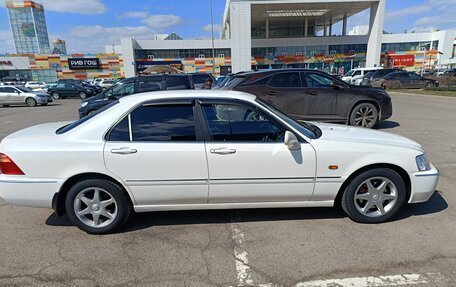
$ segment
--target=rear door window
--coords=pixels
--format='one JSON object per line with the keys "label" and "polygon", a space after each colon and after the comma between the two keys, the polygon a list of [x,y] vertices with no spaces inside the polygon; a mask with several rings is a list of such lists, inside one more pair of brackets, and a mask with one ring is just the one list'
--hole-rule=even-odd
{"label": "rear door window", "polygon": [[164,79],[160,78],[156,78],[158,79],[150,80],[143,80],[138,82],[138,92],[161,91],[160,90],[165,90],[165,83]]}
{"label": "rear door window", "polygon": [[180,90],[189,89],[191,88],[189,79],[187,77],[177,76],[168,76],[166,79],[166,89],[169,90]]}
{"label": "rear door window", "polygon": [[272,76],[270,82],[269,81],[269,86],[273,87],[284,88],[290,88],[301,87],[301,81],[299,72],[289,72],[285,73],[279,73]]}

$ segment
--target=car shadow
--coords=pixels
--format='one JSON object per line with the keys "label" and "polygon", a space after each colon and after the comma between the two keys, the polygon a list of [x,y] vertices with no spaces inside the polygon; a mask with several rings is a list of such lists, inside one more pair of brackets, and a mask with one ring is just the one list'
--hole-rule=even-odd
{"label": "car shadow", "polygon": [[[134,213],[124,228],[118,233],[125,233],[137,231],[150,228],[156,226],[169,226],[201,224],[220,224],[234,222],[269,222],[280,221],[303,220],[338,219],[347,217],[345,213],[339,207],[333,208],[290,208],[256,209],[222,210],[171,211],[167,211],[143,213]],[[432,214],[440,212],[448,208],[448,204],[437,190],[427,202],[418,204],[410,204],[404,207],[402,211],[391,220],[394,221],[400,220],[415,216],[420,216]],[[67,216],[59,217],[53,212],[46,221],[46,224],[50,226],[72,226]]]}
{"label": "car shadow", "polygon": [[374,129],[380,130],[385,129],[390,129],[401,126],[400,125],[400,124],[394,121],[384,121],[377,123],[374,127]]}

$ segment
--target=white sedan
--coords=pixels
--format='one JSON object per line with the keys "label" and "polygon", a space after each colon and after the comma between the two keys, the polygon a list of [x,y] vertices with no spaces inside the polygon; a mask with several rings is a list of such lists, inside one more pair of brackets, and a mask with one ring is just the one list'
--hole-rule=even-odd
{"label": "white sedan", "polygon": [[339,125],[315,123],[298,123],[251,95],[236,92],[214,91],[169,91],[140,94],[122,98],[94,114],[72,123],[52,123],[35,126],[17,132],[5,138],[0,145],[0,196],[12,204],[35,207],[53,208],[59,216],[66,213],[74,225],[89,233],[101,234],[116,231],[128,220],[132,211],[141,212],[172,210],[309,207],[330,207],[339,203],[354,222],[377,223],[387,221],[407,203],[426,202],[435,190],[439,176],[438,170],[428,162],[420,145],[412,140],[388,133]]}

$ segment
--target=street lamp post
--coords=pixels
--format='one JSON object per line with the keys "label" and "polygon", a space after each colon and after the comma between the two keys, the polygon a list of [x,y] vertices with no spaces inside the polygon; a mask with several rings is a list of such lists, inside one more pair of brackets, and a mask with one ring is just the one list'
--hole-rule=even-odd
{"label": "street lamp post", "polygon": [[419,44],[418,48],[424,47],[424,51],[423,49],[424,54],[422,67],[421,72],[421,76],[423,76],[425,67],[426,57],[426,51],[427,51],[425,46],[429,45],[431,50],[432,46],[432,42],[427,42],[425,43]]}
{"label": "street lamp post", "polygon": [[214,36],[214,32],[213,15],[213,0],[210,0],[210,5],[211,23],[211,31],[212,49],[212,60],[213,74],[215,74],[216,67],[215,66],[215,51]]}

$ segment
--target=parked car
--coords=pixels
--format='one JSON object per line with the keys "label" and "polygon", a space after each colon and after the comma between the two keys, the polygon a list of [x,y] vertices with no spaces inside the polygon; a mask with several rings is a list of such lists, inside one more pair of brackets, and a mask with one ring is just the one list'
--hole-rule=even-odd
{"label": "parked car", "polygon": [[204,84],[208,79],[212,79],[212,80],[214,84],[215,85],[217,81],[216,80],[212,74],[200,73],[193,73],[195,74],[190,74],[192,78],[194,85],[195,89],[202,89],[202,87]]}
{"label": "parked car", "polygon": [[0,87],[0,103],[3,107],[7,107],[11,105],[27,105],[33,107],[39,105],[45,106],[53,102],[53,98],[46,93],[35,92],[32,90],[23,86],[9,86],[5,85]]}
{"label": "parked car", "polygon": [[439,76],[451,77],[455,77],[456,75],[456,68],[452,68],[454,69],[448,69],[442,72]]}
{"label": "parked car", "polygon": [[330,207],[339,203],[353,221],[365,223],[378,223],[388,221],[399,212],[406,203],[426,202],[435,191],[439,176],[438,170],[428,162],[421,145],[402,136],[378,131],[329,124],[297,122],[253,96],[243,93],[220,91],[175,91],[146,93],[121,98],[90,116],[71,123],[57,123],[43,124],[20,131],[6,137],[0,144],[0,197],[12,204],[24,206],[53,208],[57,215],[67,214],[70,221],[82,230],[94,234],[103,234],[116,231],[126,223],[133,212],[172,210],[307,207]]}
{"label": "parked car", "polygon": [[98,85],[100,81],[101,82],[103,79],[96,78],[98,79],[95,79],[89,83],[93,85]]}
{"label": "parked car", "polygon": [[343,81],[347,83],[352,84],[360,85],[363,77],[368,73],[372,71],[383,69],[383,67],[371,67],[369,68],[357,68],[349,70],[342,78]]}
{"label": "parked car", "polygon": [[97,85],[93,85],[86,81],[73,79],[61,79],[56,83],[75,83],[75,84],[83,86],[83,87],[91,89],[97,94],[103,91],[102,87],[101,87]]}
{"label": "parked car", "polygon": [[314,70],[296,69],[282,69],[280,70],[270,70],[246,73],[240,74],[222,89],[242,91],[253,94],[297,120],[306,120],[345,123],[355,126],[371,128],[378,122],[390,118],[392,114],[392,105],[390,96],[384,90],[350,85],[333,77],[326,73]]}
{"label": "parked car", "polygon": [[98,85],[104,90],[111,87],[117,83],[116,81],[112,80],[105,79],[105,80],[100,81]]}
{"label": "parked car", "polygon": [[40,89],[46,86],[46,83],[41,82],[31,81],[32,82],[27,82],[25,85],[25,87],[32,89],[32,90],[36,89]]}
{"label": "parked car", "polygon": [[170,90],[179,90],[194,89],[193,83],[190,75],[177,74],[179,75],[155,75],[140,77],[136,77],[123,80],[119,82],[115,85],[96,96],[83,101],[79,110],[79,115],[81,118],[95,112],[101,108],[125,96],[133,94],[151,91]]}
{"label": "parked car", "polygon": [[384,90],[389,89],[399,89],[420,88],[418,89],[436,87],[439,85],[438,81],[431,79],[425,78],[413,72],[394,72],[396,73],[391,73],[377,80],[372,82],[372,86],[384,89]]}
{"label": "parked car", "polygon": [[403,70],[397,68],[393,68],[391,69],[381,69],[369,72],[362,78],[361,85],[372,85],[372,81],[374,81],[383,77],[389,74],[395,72],[399,72]]}
{"label": "parked car", "polygon": [[52,87],[48,88],[48,93],[55,99],[65,98],[72,97],[78,97],[82,99],[96,95],[96,91],[95,90],[88,87],[84,87],[74,82],[60,82],[54,87]]}

